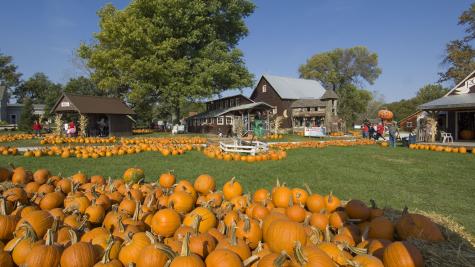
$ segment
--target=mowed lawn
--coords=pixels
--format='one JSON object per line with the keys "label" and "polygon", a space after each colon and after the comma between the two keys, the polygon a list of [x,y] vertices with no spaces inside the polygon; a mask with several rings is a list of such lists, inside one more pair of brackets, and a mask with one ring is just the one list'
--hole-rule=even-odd
{"label": "mowed lawn", "polygon": [[54,157],[26,158],[19,156],[0,156],[0,166],[6,166],[10,163],[33,170],[40,168],[48,168],[55,174],[70,175],[80,170],[90,175],[97,174],[119,178],[127,167],[137,166],[144,169],[148,181],[156,180],[160,174],[172,169],[179,179],[187,179],[192,180],[200,174],[207,173],[216,178],[219,187],[233,175],[244,185],[246,193],[261,187],[272,188],[277,178],[291,186],[301,186],[307,182],[312,190],[321,194],[333,193],[343,199],[357,198],[367,201],[372,198],[382,207],[387,206],[400,210],[406,205],[410,208],[436,212],[450,217],[465,226],[470,233],[475,234],[475,210],[473,206],[475,202],[475,155],[413,150],[405,148],[388,149],[374,146],[340,147],[329,147],[322,149],[298,149],[289,151],[286,160],[252,163],[216,160],[207,158],[200,152],[195,151],[186,153],[185,155],[164,157],[160,153],[149,152],[118,157],[93,159],[78,159],[74,158],[64,159]]}

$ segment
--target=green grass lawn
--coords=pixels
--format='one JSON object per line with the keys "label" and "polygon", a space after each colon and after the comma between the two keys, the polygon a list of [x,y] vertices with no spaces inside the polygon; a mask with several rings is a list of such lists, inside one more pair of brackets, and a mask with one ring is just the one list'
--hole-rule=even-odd
{"label": "green grass lawn", "polygon": [[343,199],[357,198],[367,201],[373,197],[381,207],[388,206],[401,210],[405,205],[427,211],[432,211],[451,217],[466,227],[469,232],[475,233],[475,213],[473,208],[475,187],[475,155],[413,150],[405,148],[385,149],[378,146],[360,146],[356,147],[329,147],[322,149],[300,149],[288,151],[288,158],[281,161],[270,161],[257,163],[235,162],[228,162],[206,158],[202,153],[194,151],[181,156],[165,157],[158,153],[151,152],[111,158],[89,159],[78,159],[74,158],[64,159],[48,157],[36,158],[25,158],[21,156],[0,156],[0,166],[5,166],[9,163],[19,166],[24,166],[32,170],[42,167],[48,168],[55,174],[70,175],[78,171],[83,171],[90,175],[101,174],[105,176],[120,177],[125,169],[130,166],[137,166],[144,169],[148,180],[154,180],[162,173],[168,170],[174,170],[179,179],[193,179],[203,173],[208,173],[215,177],[219,186],[235,175],[244,186],[246,192],[261,187],[269,188],[274,185],[276,177],[290,186],[301,186],[306,182],[315,192],[326,194],[331,191]]}

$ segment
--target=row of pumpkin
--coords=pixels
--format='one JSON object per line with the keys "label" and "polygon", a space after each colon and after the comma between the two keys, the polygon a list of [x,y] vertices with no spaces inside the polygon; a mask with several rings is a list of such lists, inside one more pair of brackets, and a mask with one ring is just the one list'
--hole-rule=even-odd
{"label": "row of pumpkin", "polygon": [[[409,147],[410,149],[419,150],[427,150],[439,152],[459,153],[464,154],[469,153],[468,149],[465,147],[455,147],[438,145],[420,144],[410,144]],[[471,149],[472,153],[475,154],[475,149]]]}
{"label": "row of pumpkin", "polygon": [[290,188],[278,182],[271,190],[263,188],[257,190],[251,195],[243,195],[244,189],[240,182],[233,178],[217,191],[215,180],[210,175],[204,174],[197,177],[193,183],[187,180],[176,181],[176,177],[171,173],[164,173],[154,183],[143,183],[144,171],[139,168],[128,168],[121,179],[108,180],[98,174],[90,177],[80,172],[68,177],[52,176],[48,170],[42,169],[32,173],[21,167],[12,169],[0,168],[0,178],[3,182],[0,188],[0,247],[4,248],[0,255],[0,266],[58,266],[67,267],[122,266],[222,267],[245,266],[263,267],[284,266],[374,266],[401,267],[424,266],[424,260],[418,248],[404,240],[412,238],[443,242],[444,238],[437,226],[428,218],[418,214],[404,213],[395,223],[386,217],[383,210],[359,200],[343,201],[333,194],[323,195],[311,192],[309,188]]}

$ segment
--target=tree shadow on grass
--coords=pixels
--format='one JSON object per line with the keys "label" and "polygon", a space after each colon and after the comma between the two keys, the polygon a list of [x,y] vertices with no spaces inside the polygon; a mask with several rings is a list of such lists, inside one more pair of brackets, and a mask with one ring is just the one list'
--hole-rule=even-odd
{"label": "tree shadow on grass", "polygon": [[[428,217],[439,226],[446,240],[441,242],[433,242],[418,240],[408,240],[420,249],[424,258],[426,266],[464,266],[471,267],[475,266],[475,238],[472,234],[467,232],[464,227],[450,218],[433,212],[427,212],[419,210],[415,210],[410,212],[424,215]],[[384,213],[391,221],[396,222],[401,215],[402,211],[389,208],[385,208]]]}

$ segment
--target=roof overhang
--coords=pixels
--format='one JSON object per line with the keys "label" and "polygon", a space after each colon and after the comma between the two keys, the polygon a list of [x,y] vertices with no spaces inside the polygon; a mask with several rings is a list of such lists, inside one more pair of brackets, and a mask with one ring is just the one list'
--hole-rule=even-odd
{"label": "roof overhang", "polygon": [[418,109],[425,110],[444,110],[467,109],[475,109],[475,94],[471,93],[470,94],[456,95],[445,96],[427,103],[420,105]]}

